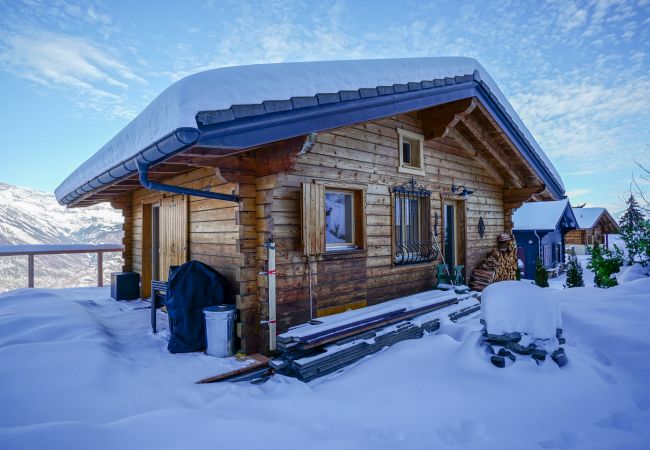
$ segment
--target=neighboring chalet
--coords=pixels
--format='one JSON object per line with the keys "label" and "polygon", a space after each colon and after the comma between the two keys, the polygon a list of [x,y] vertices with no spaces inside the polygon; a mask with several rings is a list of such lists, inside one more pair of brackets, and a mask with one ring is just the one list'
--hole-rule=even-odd
{"label": "neighboring chalet", "polygon": [[266,351],[275,322],[269,319],[269,282],[264,273],[270,253],[264,244],[275,243],[277,322],[278,332],[320,316],[374,304],[434,287],[440,247],[448,264],[464,266],[466,277],[495,245],[499,233],[512,231],[511,212],[529,200],[559,200],[565,195],[561,179],[494,82],[478,62],[468,58],[419,58],[407,59],[270,64],[208,70],[182,79],[166,90],[131,123],[63,182],[56,192],[58,200],[69,207],[81,207],[107,201],[124,212],[124,269],[141,273],[143,298],[149,296],[151,279],[166,279],[169,267],[193,259],[206,262],[228,278],[239,313],[238,334],[244,352]]}
{"label": "neighboring chalet", "polygon": [[617,234],[620,232],[619,227],[616,221],[605,208],[596,207],[588,208],[572,208],[578,223],[577,229],[568,233],[566,237],[566,244],[574,247],[577,254],[586,254],[587,246],[592,246],[597,243],[608,247],[609,243],[608,234]]}
{"label": "neighboring chalet", "polygon": [[513,233],[517,243],[517,255],[524,265],[524,279],[535,279],[536,261],[538,256],[546,269],[550,271],[557,268],[561,264],[565,262],[565,255],[566,249],[565,236],[577,227],[577,221],[568,199],[557,201],[526,203],[516,210],[513,217],[514,225]]}

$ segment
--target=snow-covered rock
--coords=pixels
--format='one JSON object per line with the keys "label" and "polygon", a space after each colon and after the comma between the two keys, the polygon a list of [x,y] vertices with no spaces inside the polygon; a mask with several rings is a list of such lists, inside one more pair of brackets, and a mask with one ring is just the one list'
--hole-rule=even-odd
{"label": "snow-covered rock", "polygon": [[544,289],[525,281],[504,281],[490,285],[483,291],[481,301],[481,315],[486,324],[487,333],[494,335],[500,335],[517,332],[528,335],[530,339],[555,339],[557,329],[562,328],[561,311],[554,290]]}

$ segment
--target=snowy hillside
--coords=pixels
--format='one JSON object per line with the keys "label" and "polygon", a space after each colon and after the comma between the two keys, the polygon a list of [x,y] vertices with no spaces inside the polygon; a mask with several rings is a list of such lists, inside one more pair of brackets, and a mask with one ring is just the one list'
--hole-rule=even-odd
{"label": "snowy hillside", "polygon": [[[121,243],[122,237],[121,227],[122,219],[121,213],[106,204],[80,209],[66,209],[57,203],[52,193],[22,188],[0,183],[0,245],[25,244],[59,244],[70,243],[83,244]],[[77,255],[58,255],[36,256],[35,261],[35,282],[37,287],[69,287],[94,285],[96,281],[96,255],[87,254]],[[26,256],[0,257],[0,292],[26,286],[27,282]],[[121,255],[108,253],[104,255],[105,273],[108,278],[111,271],[119,270],[121,266]]]}

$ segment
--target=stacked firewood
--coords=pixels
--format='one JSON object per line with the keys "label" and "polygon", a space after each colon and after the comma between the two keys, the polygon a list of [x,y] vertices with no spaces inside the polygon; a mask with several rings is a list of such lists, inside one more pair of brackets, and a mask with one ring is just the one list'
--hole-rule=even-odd
{"label": "stacked firewood", "polygon": [[518,271],[517,256],[517,248],[515,240],[510,234],[503,233],[498,236],[497,243],[497,248],[493,249],[487,256],[485,260],[474,270],[469,284],[470,288],[477,291],[481,291],[490,284],[494,282],[508,280],[515,280]]}

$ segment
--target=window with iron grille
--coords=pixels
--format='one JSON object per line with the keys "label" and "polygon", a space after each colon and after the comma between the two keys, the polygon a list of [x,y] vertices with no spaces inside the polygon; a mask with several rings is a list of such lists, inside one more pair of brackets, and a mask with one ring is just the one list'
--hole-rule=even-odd
{"label": "window with iron grille", "polygon": [[432,240],[431,229],[430,191],[420,186],[413,180],[403,185],[392,188],[394,201],[393,214],[395,252],[394,259],[395,265],[406,265],[434,261],[438,256]]}

